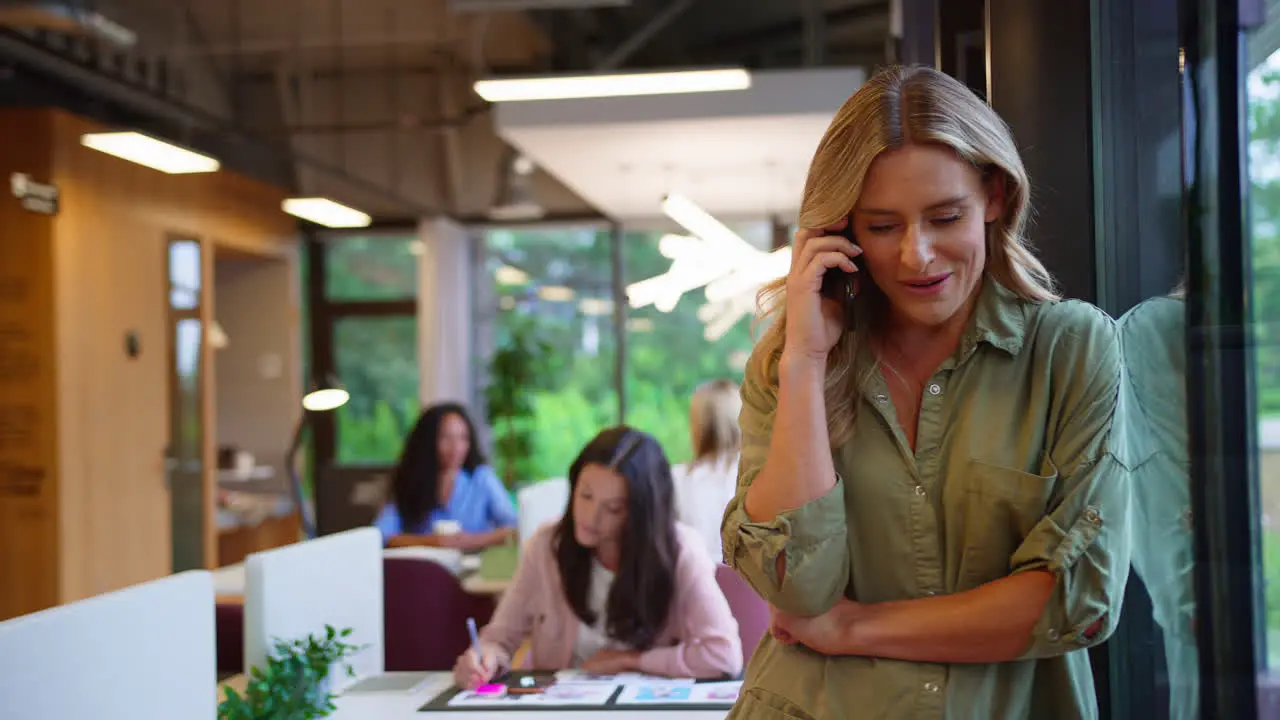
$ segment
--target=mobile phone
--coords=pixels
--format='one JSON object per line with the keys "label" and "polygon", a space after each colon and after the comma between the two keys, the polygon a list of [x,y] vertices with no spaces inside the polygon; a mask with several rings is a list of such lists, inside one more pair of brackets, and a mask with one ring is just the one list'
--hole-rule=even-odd
{"label": "mobile phone", "polygon": [[503,681],[508,695],[538,694],[542,693],[555,684],[555,678],[554,674],[530,673],[509,673]]}
{"label": "mobile phone", "polygon": [[[825,271],[820,291],[823,296],[841,303],[845,320],[846,329],[853,329],[856,323],[855,300],[858,294],[863,270],[862,256],[858,255],[851,259],[859,272],[851,273],[838,268],[830,268]],[[830,234],[847,238],[856,245],[857,241],[853,233],[851,218],[845,228]]]}

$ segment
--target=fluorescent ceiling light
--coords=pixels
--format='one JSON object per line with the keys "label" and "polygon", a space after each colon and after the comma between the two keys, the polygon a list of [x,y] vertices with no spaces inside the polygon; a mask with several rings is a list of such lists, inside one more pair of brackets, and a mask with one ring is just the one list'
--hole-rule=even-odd
{"label": "fluorescent ceiling light", "polygon": [[744,69],[717,69],[668,72],[573,76],[550,76],[481,80],[474,83],[475,92],[488,102],[506,102],[697,93],[743,90],[751,87],[751,74]]}
{"label": "fluorescent ceiling light", "polygon": [[675,259],[681,255],[691,243],[696,243],[697,240],[689,237],[671,234],[666,234],[661,237],[659,243],[659,250],[660,254],[669,259]]}
{"label": "fluorescent ceiling light", "polygon": [[738,258],[749,257],[758,250],[749,244],[736,233],[686,197],[676,194],[670,194],[663,199],[661,206],[664,213],[672,220],[684,227],[688,232],[721,249],[734,253]]}
{"label": "fluorescent ceiling light", "polygon": [[737,267],[729,274],[710,282],[705,289],[705,295],[708,302],[714,303],[745,294],[754,295],[764,284],[787,274],[790,269],[792,251],[790,245],[766,254],[762,253]]}
{"label": "fluorescent ceiling light", "polygon": [[372,218],[367,214],[325,198],[290,198],[283,201],[282,208],[288,214],[331,228],[357,228],[370,226]]}
{"label": "fluorescent ceiling light", "polygon": [[86,147],[166,173],[173,174],[204,173],[217,171],[221,165],[215,158],[188,150],[137,132],[125,131],[121,132],[91,133],[82,135],[81,144]]}

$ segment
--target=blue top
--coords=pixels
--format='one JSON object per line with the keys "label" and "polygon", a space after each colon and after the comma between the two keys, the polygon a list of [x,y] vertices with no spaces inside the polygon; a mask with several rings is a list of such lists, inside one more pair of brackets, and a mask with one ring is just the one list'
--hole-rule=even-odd
{"label": "blue top", "polygon": [[461,468],[456,475],[448,503],[432,511],[418,527],[405,527],[394,503],[390,502],[386,504],[374,523],[383,535],[384,542],[398,534],[430,534],[435,522],[442,520],[452,520],[459,523],[463,533],[479,533],[507,527],[514,527],[517,523],[516,510],[506,489],[492,469],[483,464],[470,473]]}

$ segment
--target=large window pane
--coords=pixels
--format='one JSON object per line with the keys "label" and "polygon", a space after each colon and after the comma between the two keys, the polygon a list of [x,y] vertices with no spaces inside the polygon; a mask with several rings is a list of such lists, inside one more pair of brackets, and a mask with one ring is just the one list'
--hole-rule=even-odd
{"label": "large window pane", "polygon": [[1280,52],[1264,59],[1250,72],[1247,83],[1250,140],[1249,145],[1252,284],[1256,410],[1258,416],[1257,451],[1263,593],[1264,653],[1268,678],[1262,682],[1264,695],[1273,693],[1280,680]]}
{"label": "large window pane", "polygon": [[393,463],[399,455],[403,441],[419,414],[419,381],[417,351],[417,322],[415,316],[347,316],[334,320],[334,354],[337,374],[350,393],[350,401],[336,412],[335,461],[340,464],[375,463]]}
{"label": "large window pane", "polygon": [[[694,389],[703,382],[724,377],[740,382],[752,345],[753,294],[749,289],[743,297],[709,305],[703,287],[683,293],[669,312],[651,305],[628,310],[626,371],[627,423],[657,436],[674,464],[692,460],[688,405]],[[626,283],[634,283],[666,273],[673,262],[660,249],[664,232],[628,232],[625,237]]]}
{"label": "large window pane", "polygon": [[417,292],[417,255],[421,250],[420,242],[415,236],[352,235],[332,238],[325,241],[326,265],[326,292],[328,299],[339,301],[395,300],[415,297]]}
{"label": "large window pane", "polygon": [[[493,362],[479,374],[494,388],[507,388],[489,399],[488,418],[493,434],[492,443],[499,471],[515,484],[566,475],[571,462],[587,441],[603,428],[618,422],[618,403],[614,380],[616,351],[611,282],[611,235],[607,229],[585,228],[492,229],[484,232],[484,287],[478,291],[477,313],[480,326],[493,335],[481,344],[493,346],[497,358],[511,358],[512,339],[529,336],[534,342],[526,353],[518,354],[522,364],[539,368],[529,379],[510,384],[506,367]],[[526,393],[527,413],[521,407],[516,392]],[[509,449],[521,447],[523,438],[530,444],[527,453]],[[550,352],[536,349],[543,342]]]}

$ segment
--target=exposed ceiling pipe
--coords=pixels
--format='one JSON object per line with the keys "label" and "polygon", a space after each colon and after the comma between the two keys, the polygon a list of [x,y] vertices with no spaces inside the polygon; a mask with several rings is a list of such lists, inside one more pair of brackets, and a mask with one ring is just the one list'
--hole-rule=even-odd
{"label": "exposed ceiling pipe", "polygon": [[10,30],[0,30],[0,56],[41,73],[58,78],[92,96],[109,100],[142,115],[162,119],[182,127],[199,128],[251,145],[284,161],[299,163],[361,192],[367,192],[402,207],[406,213],[422,216],[439,215],[440,210],[403,196],[381,185],[353,175],[327,162],[299,153],[272,141],[250,133],[226,120],[89,68],[52,50],[40,46]]}
{"label": "exposed ceiling pipe", "polygon": [[456,13],[503,11],[518,11],[595,8],[600,7],[619,7],[631,5],[632,0],[449,0],[448,11]]}
{"label": "exposed ceiling pipe", "polygon": [[39,29],[75,35],[90,36],[105,40],[121,47],[132,47],[137,41],[136,33],[120,24],[107,18],[83,2],[58,2],[51,0],[0,0],[0,26],[4,26],[22,29]]}
{"label": "exposed ceiling pipe", "polygon": [[622,43],[618,47],[615,51],[595,65],[594,71],[602,72],[616,69],[636,52],[640,50],[668,25],[685,12],[694,4],[695,0],[674,0],[660,13],[652,18]]}

